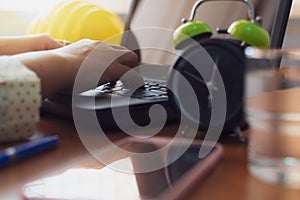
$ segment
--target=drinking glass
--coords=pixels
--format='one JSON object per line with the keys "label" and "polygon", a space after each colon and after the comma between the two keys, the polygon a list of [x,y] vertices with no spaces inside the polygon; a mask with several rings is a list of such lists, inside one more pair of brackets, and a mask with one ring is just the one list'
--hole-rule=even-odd
{"label": "drinking glass", "polygon": [[248,154],[248,168],[251,174],[260,179],[272,183],[282,184],[286,186],[300,189],[300,49],[267,49],[263,50],[250,47],[246,49],[245,53],[249,59],[246,77],[246,112],[247,119],[250,125],[249,133]]}

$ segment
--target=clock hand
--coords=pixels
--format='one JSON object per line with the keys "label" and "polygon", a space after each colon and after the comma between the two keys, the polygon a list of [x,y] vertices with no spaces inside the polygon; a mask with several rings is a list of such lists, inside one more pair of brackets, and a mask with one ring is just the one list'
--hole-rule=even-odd
{"label": "clock hand", "polygon": [[217,91],[218,89],[218,88],[215,84],[215,78],[216,74],[217,66],[219,62],[219,56],[217,56],[213,66],[213,69],[212,74],[210,79],[207,83],[207,87],[209,91],[209,94],[207,98],[208,98],[208,107],[211,108],[211,103],[213,100],[213,91]]}
{"label": "clock hand", "polygon": [[182,71],[187,75],[194,79],[195,80],[203,84],[207,85],[207,83],[201,78],[194,74],[193,74],[190,72],[186,70]]}
{"label": "clock hand", "polygon": [[214,85],[215,81],[214,82],[216,74],[217,66],[219,63],[219,56],[217,56],[213,67],[213,71],[210,79],[207,83],[207,86],[210,92],[212,92],[214,90],[218,90],[218,88],[215,84]]}

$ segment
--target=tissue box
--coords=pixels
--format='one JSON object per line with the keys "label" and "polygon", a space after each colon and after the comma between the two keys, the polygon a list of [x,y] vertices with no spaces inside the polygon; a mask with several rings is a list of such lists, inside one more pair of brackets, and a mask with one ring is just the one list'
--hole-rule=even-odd
{"label": "tissue box", "polygon": [[11,59],[7,57],[1,57],[0,60],[0,142],[7,142],[25,139],[31,136],[35,131],[35,126],[39,119],[39,108],[41,103],[40,86],[40,81],[36,74],[17,61]]}

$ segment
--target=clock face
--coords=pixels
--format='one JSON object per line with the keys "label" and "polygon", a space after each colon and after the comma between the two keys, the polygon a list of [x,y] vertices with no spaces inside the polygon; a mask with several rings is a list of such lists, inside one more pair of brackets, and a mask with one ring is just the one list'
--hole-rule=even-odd
{"label": "clock face", "polygon": [[[198,115],[191,105],[196,102],[189,101],[189,96],[192,96],[181,83],[182,82],[181,78],[171,73],[168,82],[170,88],[176,93],[177,97],[185,97],[183,98],[176,98],[174,94],[170,92],[170,101],[182,114],[190,123],[199,123],[199,129],[207,129],[210,123],[212,111],[212,102],[213,98],[218,98],[218,94],[220,91],[220,87],[225,87],[226,99],[223,103],[218,103],[217,106],[226,106],[226,114],[224,128],[235,128],[243,116],[244,83],[245,60],[242,47],[239,44],[232,41],[217,39],[207,39],[200,42],[205,51],[209,54],[211,62],[208,62],[203,56],[203,49],[195,46],[186,49],[178,60],[174,64],[173,69],[182,74],[192,87],[197,97],[197,102],[199,107],[199,111]],[[220,75],[223,83],[221,85],[218,79],[217,72]],[[190,60],[196,60],[191,64]],[[220,123],[214,121],[213,123]]]}

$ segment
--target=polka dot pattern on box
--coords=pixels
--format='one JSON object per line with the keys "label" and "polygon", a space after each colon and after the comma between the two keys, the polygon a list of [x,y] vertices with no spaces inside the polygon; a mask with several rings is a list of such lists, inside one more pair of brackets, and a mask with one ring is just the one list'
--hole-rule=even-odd
{"label": "polka dot pattern on box", "polygon": [[7,57],[0,57],[0,142],[5,142],[18,140],[27,138],[31,136],[34,132],[36,123],[39,119],[39,109],[41,102],[40,85],[40,81],[34,72],[31,71],[19,62]]}

